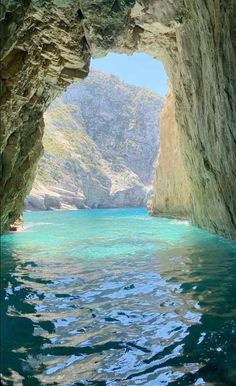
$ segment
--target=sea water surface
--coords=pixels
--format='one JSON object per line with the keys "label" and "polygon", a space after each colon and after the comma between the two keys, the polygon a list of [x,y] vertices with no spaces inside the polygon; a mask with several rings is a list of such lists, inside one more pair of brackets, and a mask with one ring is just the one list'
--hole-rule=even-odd
{"label": "sea water surface", "polygon": [[112,209],[106,210],[92,210],[25,213],[24,231],[4,235],[1,239],[1,274],[3,291],[1,305],[1,361],[3,385],[81,385],[105,386],[144,385],[148,386],[169,385],[236,385],[236,244],[198,229],[183,221],[149,217],[145,209]]}

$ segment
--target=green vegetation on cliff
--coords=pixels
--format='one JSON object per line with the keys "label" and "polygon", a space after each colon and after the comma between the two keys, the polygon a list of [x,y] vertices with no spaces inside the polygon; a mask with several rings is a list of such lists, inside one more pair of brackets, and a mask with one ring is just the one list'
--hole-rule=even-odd
{"label": "green vegetation on cliff", "polygon": [[26,200],[26,209],[46,209],[76,207],[103,207],[144,206],[150,193],[155,161],[159,145],[159,115],[163,105],[163,99],[158,95],[144,88],[127,85],[114,76],[92,70],[87,79],[72,85],[61,96],[55,100],[45,114],[44,155],[39,163],[35,182],[30,195]]}

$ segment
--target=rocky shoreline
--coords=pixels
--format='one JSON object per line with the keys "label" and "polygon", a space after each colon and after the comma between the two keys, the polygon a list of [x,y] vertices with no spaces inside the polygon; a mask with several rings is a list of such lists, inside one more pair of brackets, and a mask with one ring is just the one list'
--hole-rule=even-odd
{"label": "rocky shoreline", "polygon": [[145,207],[152,194],[152,184],[159,145],[159,118],[164,102],[163,98],[146,88],[133,86],[126,84],[113,75],[91,70],[90,74],[85,80],[70,86],[66,92],[56,99],[45,114],[44,155],[39,163],[33,188],[25,200],[25,210],[48,210],[94,208],[133,207]]}

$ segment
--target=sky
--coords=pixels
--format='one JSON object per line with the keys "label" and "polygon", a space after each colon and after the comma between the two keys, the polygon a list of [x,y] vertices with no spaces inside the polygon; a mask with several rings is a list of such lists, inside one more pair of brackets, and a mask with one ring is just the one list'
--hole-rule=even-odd
{"label": "sky", "polygon": [[132,55],[109,53],[105,57],[98,59],[92,59],[91,64],[92,68],[100,71],[107,72],[113,74],[117,76],[122,80],[129,84],[139,86],[143,86],[148,88],[156,92],[160,95],[164,97],[167,91],[167,76],[164,69],[162,63],[148,55],[143,53],[136,53]]}

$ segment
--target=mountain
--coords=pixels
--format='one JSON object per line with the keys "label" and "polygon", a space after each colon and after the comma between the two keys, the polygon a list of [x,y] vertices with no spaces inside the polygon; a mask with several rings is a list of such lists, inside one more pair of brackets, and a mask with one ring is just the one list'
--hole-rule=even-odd
{"label": "mountain", "polygon": [[154,165],[159,146],[159,116],[163,106],[163,98],[146,88],[133,86],[126,84],[113,75],[92,70],[87,78],[83,81],[73,84],[52,103],[45,115],[45,127],[44,144],[45,152],[39,163],[35,181],[32,190],[25,200],[25,207],[30,210],[57,209],[64,208],[145,206],[150,193],[152,180],[154,172]]}

